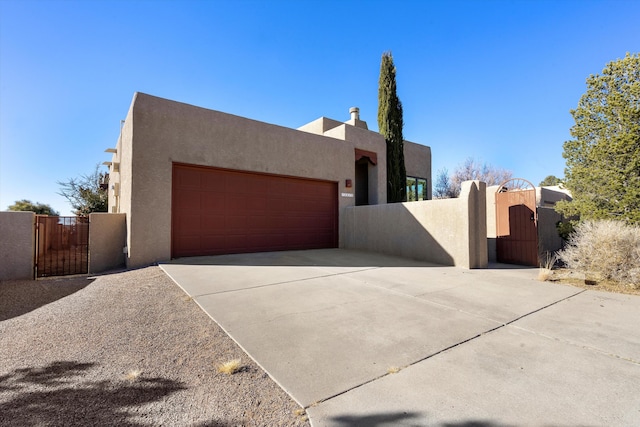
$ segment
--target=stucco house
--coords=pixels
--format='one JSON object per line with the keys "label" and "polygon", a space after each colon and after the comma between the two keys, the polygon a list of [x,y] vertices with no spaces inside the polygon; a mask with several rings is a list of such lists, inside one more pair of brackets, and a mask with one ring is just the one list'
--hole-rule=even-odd
{"label": "stucco house", "polygon": [[[351,206],[386,204],[386,143],[381,135],[368,129],[357,108],[350,109],[350,119],[344,122],[322,117],[297,129],[278,126],[136,92],[115,148],[106,151],[113,153],[109,166],[109,213],[126,213],[127,267],[135,267],[179,257],[247,252],[342,247],[346,231],[345,210]],[[405,141],[404,146],[409,200],[431,200],[431,150],[427,146]]]}

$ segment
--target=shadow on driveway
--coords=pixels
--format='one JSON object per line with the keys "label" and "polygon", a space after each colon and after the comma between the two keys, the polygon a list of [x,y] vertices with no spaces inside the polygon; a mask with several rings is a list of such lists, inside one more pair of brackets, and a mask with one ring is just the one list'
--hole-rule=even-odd
{"label": "shadow on driveway", "polygon": [[[448,268],[453,267],[449,265],[439,264],[378,253],[351,249],[347,250],[335,248],[336,249],[316,249],[308,250],[231,254],[223,255],[186,257],[173,259],[167,264],[188,265],[202,265],[232,266],[307,267],[418,267],[427,268],[431,267]],[[488,265],[487,270],[537,270],[537,267],[497,263],[493,262]]]}
{"label": "shadow on driveway", "polygon": [[[401,425],[419,427],[424,426],[427,415],[419,412],[393,412],[391,413],[377,413],[359,416],[355,415],[346,415],[331,417],[330,419],[333,425],[337,427],[381,427],[397,425],[401,422]],[[438,427],[515,427],[508,425],[486,420],[466,420],[458,422],[447,422],[438,424]]]}

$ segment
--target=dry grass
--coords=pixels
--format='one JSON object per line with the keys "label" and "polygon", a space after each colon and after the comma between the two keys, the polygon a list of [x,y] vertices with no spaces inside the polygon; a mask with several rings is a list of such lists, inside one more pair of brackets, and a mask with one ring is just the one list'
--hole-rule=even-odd
{"label": "dry grass", "polygon": [[235,359],[228,361],[221,364],[217,367],[218,372],[223,374],[232,375],[238,372],[243,368],[242,364],[241,359]]}
{"label": "dry grass", "polygon": [[141,371],[136,369],[130,371],[126,374],[125,379],[129,381],[136,381],[139,377],[141,375]]}
{"label": "dry grass", "polygon": [[559,258],[566,264],[569,269],[584,275],[586,279],[601,283],[617,283],[619,288],[640,289],[640,227],[629,225],[620,221],[605,220],[607,221],[587,221],[580,223],[570,237],[566,247],[559,254]]}
{"label": "dry grass", "polygon": [[294,410],[294,415],[298,417],[303,421],[307,421],[308,419],[308,417],[306,413],[306,410],[302,408],[301,408]]}
{"label": "dry grass", "polygon": [[400,372],[402,368],[394,366],[393,366],[389,368],[387,372],[390,374],[394,374]]}
{"label": "dry grass", "polygon": [[540,267],[540,269],[538,273],[538,280],[541,281],[550,281],[553,275],[553,271],[550,269],[542,267]]}
{"label": "dry grass", "polygon": [[549,281],[553,274],[553,269],[557,260],[557,257],[555,253],[547,252],[541,261],[540,269],[538,275],[538,280],[543,281]]}

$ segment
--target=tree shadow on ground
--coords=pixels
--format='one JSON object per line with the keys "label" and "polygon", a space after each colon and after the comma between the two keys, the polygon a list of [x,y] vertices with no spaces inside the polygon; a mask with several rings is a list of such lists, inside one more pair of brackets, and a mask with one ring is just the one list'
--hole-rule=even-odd
{"label": "tree shadow on ground", "polygon": [[182,382],[164,378],[149,378],[139,377],[129,380],[124,378],[98,381],[83,381],[79,376],[97,367],[95,363],[81,363],[70,361],[61,361],[52,363],[44,367],[17,369],[0,377],[0,426],[24,426],[47,425],[84,426],[88,425],[133,427],[147,425],[147,423],[137,421],[134,417],[146,418],[145,412],[138,407],[142,405],[161,400],[171,394],[187,388]]}
{"label": "tree shadow on ground", "polygon": [[393,413],[380,413],[361,416],[349,415],[343,415],[330,418],[337,425],[347,427],[389,427],[399,425],[414,427],[421,427],[427,425],[436,425],[440,427],[514,427],[485,420],[472,420],[457,422],[450,422],[435,424],[429,422],[425,413],[415,412],[397,412]]}
{"label": "tree shadow on ground", "polygon": [[20,280],[4,281],[0,282],[0,321],[7,320],[22,315],[79,291],[92,283],[94,279],[90,279],[86,277],[75,277],[71,278],[61,278],[38,280]]}

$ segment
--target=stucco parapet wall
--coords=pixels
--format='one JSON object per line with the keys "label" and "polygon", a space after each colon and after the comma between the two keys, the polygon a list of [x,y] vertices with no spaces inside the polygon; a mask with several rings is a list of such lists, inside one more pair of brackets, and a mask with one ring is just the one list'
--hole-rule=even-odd
{"label": "stucco parapet wall", "polygon": [[383,136],[381,134],[363,128],[355,127],[351,125],[342,123],[342,124],[324,132],[324,136],[330,137],[350,142],[356,147],[376,147],[380,150],[384,150],[386,153],[386,143]]}
{"label": "stucco parapet wall", "polygon": [[[270,173],[321,179],[328,179],[319,161],[310,161],[310,156],[322,152],[325,156],[328,151],[337,156],[346,153],[348,148],[342,146],[338,140],[324,135],[315,135],[278,125],[263,122],[235,115],[156,97],[137,92],[133,109],[135,141],[134,175],[136,167],[136,159],[158,156],[139,151],[143,150],[160,149],[169,161],[247,171]],[[328,161],[325,157],[312,157],[312,159],[322,158]]]}
{"label": "stucco parapet wall", "polygon": [[[407,170],[407,174],[410,175],[408,171],[411,170],[424,170],[427,165],[430,173],[431,148],[421,144],[406,140],[403,140],[405,160],[405,167]],[[429,176],[422,176],[419,178],[425,178],[430,179],[431,177],[429,172]]]}
{"label": "stucco parapet wall", "polygon": [[313,121],[298,128],[297,130],[315,134],[319,135],[323,135],[327,131],[343,124],[342,122],[324,117],[321,117]]}
{"label": "stucco parapet wall", "polygon": [[363,129],[368,130],[368,127],[367,122],[359,119],[351,119],[349,120],[344,122],[344,123],[354,127],[362,128]]}

